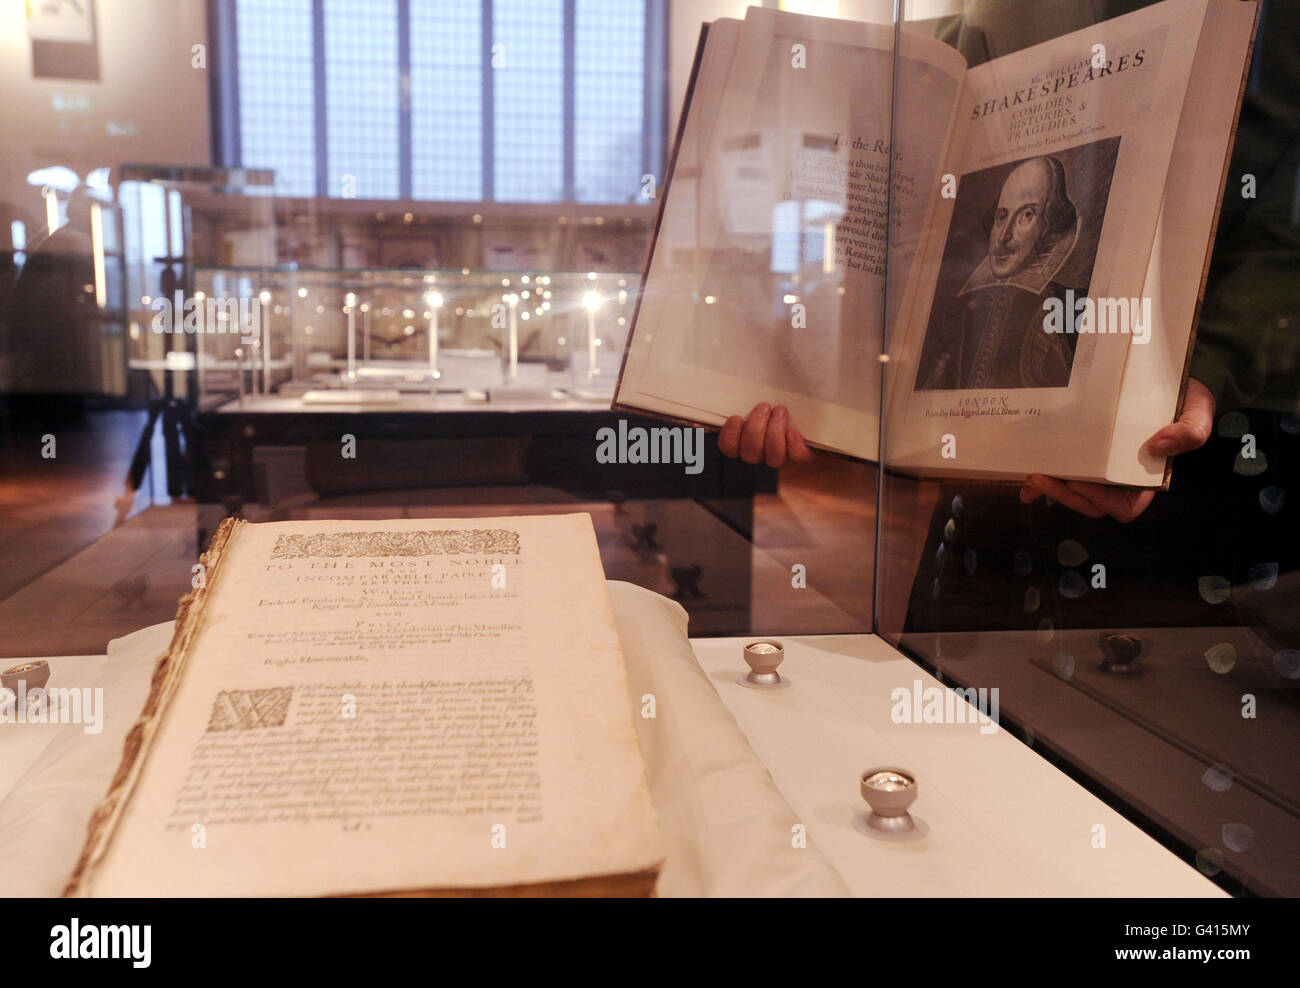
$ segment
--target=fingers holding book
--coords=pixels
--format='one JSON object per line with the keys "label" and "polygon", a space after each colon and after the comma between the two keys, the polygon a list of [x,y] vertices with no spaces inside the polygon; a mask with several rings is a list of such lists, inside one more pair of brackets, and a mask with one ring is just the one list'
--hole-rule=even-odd
{"label": "fingers holding book", "polygon": [[1031,503],[1039,497],[1045,495],[1090,518],[1111,517],[1121,522],[1130,522],[1139,516],[1152,502],[1154,495],[1151,490],[1140,490],[1082,481],[1067,481],[1036,474],[1030,476],[1020,493],[1021,503]]}
{"label": "fingers holding book", "polygon": [[[1045,494],[1072,509],[1092,518],[1111,517],[1121,522],[1129,522],[1138,517],[1154,500],[1154,492],[1080,481],[1065,481],[1037,474],[1030,476],[1019,494],[1022,503],[1029,504]],[[1158,430],[1147,442],[1147,449],[1156,456],[1172,456],[1202,447],[1211,435],[1216,405],[1213,394],[1206,385],[1194,378],[1189,378],[1183,412],[1177,421]]]}
{"label": "fingers holding book", "polygon": [[766,463],[770,467],[779,468],[787,462],[804,463],[813,460],[813,454],[800,433],[791,427],[789,412],[784,406],[773,407],[767,403],[758,403],[747,416],[733,415],[726,420],[719,435],[719,449],[726,457],[739,458],[750,464]]}

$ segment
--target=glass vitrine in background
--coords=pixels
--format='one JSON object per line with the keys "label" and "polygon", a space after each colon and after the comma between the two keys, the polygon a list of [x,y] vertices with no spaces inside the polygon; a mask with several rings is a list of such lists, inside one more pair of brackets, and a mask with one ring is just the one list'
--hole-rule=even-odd
{"label": "glass vitrine in background", "polygon": [[[123,212],[108,166],[75,168],[49,162],[22,175],[19,186],[6,190],[0,210],[7,217],[0,249],[0,394],[74,395],[83,392],[123,395],[127,388],[125,368]],[[61,110],[66,99],[58,95],[52,102]],[[83,102],[68,99],[70,113]]]}
{"label": "glass vitrine in background", "polygon": [[233,398],[248,400],[264,394],[346,403],[349,395],[371,402],[440,394],[468,396],[478,402],[525,395],[609,402],[617,376],[640,277],[630,272],[567,272],[377,269],[326,269],[288,266],[268,267],[202,266],[195,270],[195,292],[227,306],[231,301],[253,313],[255,325],[240,333],[201,334],[195,339],[199,394],[205,408]]}
{"label": "glass vitrine in background", "polygon": [[[539,510],[591,510],[610,574],[679,597],[699,634],[755,630],[851,631],[867,627],[870,515],[856,494],[871,484],[867,470],[828,461],[827,477],[810,468],[800,507],[829,500],[839,506],[811,537],[778,503],[775,471],[723,457],[706,433],[699,474],[680,464],[602,462],[597,455],[599,430],[664,425],[609,409],[665,174],[675,115],[689,79],[693,40],[708,11],[683,7],[686,41],[669,40],[668,3],[490,4],[314,4],[184,0],[159,11],[97,10],[99,76],[57,80],[33,74],[18,30],[4,79],[18,109],[3,199],[14,206],[10,265],[26,266],[33,306],[0,323],[0,386],[32,392],[30,400],[0,402],[9,499],[0,613],[11,654],[95,654],[113,638],[172,615],[214,524],[230,513],[252,518],[497,515]],[[89,193],[99,197],[102,278],[94,266]],[[793,565],[827,574],[809,589],[790,594]],[[504,66],[477,42],[488,36],[512,48]],[[60,219],[53,244],[36,235],[47,211]],[[69,390],[64,422],[43,392]],[[855,536],[850,565],[831,567],[843,559],[842,529]],[[59,459],[40,456],[45,435],[57,435]],[[355,460],[339,454],[346,435],[362,450]],[[771,558],[752,549],[771,536]],[[56,285],[35,276],[58,266]],[[796,236],[784,230],[787,262]],[[756,522],[756,497],[770,510]]]}
{"label": "glass vitrine in background", "polygon": [[[256,296],[240,293],[250,285],[236,282],[206,288],[195,274],[201,265],[274,263],[276,247],[276,221],[272,171],[258,170],[125,164],[118,171],[118,193],[121,204],[124,260],[121,289],[126,301],[123,315],[127,340],[127,368],[133,397],[196,397],[195,371],[206,354],[205,341],[233,329],[232,316],[237,320],[241,298],[245,313]],[[235,308],[228,311],[225,302],[234,301]]]}

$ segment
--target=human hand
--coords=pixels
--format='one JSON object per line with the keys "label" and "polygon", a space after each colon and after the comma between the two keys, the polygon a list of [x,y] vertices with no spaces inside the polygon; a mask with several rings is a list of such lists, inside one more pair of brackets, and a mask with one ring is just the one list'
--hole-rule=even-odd
{"label": "human hand", "polygon": [[721,430],[718,441],[720,452],[732,458],[738,457],[750,464],[765,462],[770,467],[779,468],[787,462],[802,463],[810,462],[814,457],[800,433],[790,427],[788,410],[783,406],[772,407],[766,403],[758,403],[747,416],[733,415],[727,419]]}
{"label": "human hand", "polygon": [[[1030,476],[1020,492],[1021,503],[1029,504],[1042,495],[1050,496],[1067,507],[1093,518],[1108,516],[1122,522],[1129,522],[1141,515],[1155,498],[1152,490],[1135,490],[1103,484],[1078,481],[1065,481],[1036,474]],[[1215,411],[1215,398],[1203,383],[1193,378],[1189,380],[1183,412],[1178,421],[1162,428],[1147,440],[1146,447],[1152,455],[1171,456],[1196,449],[1204,445],[1211,434]]]}

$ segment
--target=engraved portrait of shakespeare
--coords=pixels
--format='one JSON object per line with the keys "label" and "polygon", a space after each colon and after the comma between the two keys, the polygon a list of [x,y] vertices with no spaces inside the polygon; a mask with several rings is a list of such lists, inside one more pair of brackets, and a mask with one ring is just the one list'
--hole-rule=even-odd
{"label": "engraved portrait of shakespeare", "polygon": [[[1064,305],[1067,286],[1055,280],[1079,243],[1081,219],[1067,189],[1066,167],[1056,156],[1038,156],[1019,163],[1008,173],[991,214],[986,214],[982,227],[987,228],[987,252],[954,297],[936,306],[924,346],[917,379],[917,390],[1068,387],[1077,338],[1073,333],[1055,334],[1043,330],[1044,302],[1055,297]],[[955,250],[951,241],[943,266],[960,261],[965,251]],[[954,218],[951,235],[970,227]]]}

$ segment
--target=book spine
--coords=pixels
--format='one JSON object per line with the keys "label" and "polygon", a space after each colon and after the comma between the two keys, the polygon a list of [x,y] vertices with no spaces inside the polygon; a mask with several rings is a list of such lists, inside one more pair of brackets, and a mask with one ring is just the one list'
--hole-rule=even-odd
{"label": "book spine", "polygon": [[206,576],[203,585],[180,598],[172,640],[154,670],[149,693],[140,716],[126,735],[122,757],[106,795],[97,805],[90,818],[86,839],[76,865],[63,891],[65,897],[87,896],[94,871],[106,852],[146,760],[147,749],[156,732],[160,717],[177,684],[206,606],[220,577],[221,561],[238,531],[246,522],[232,518],[221,521],[206,553],[202,554],[199,561]]}

